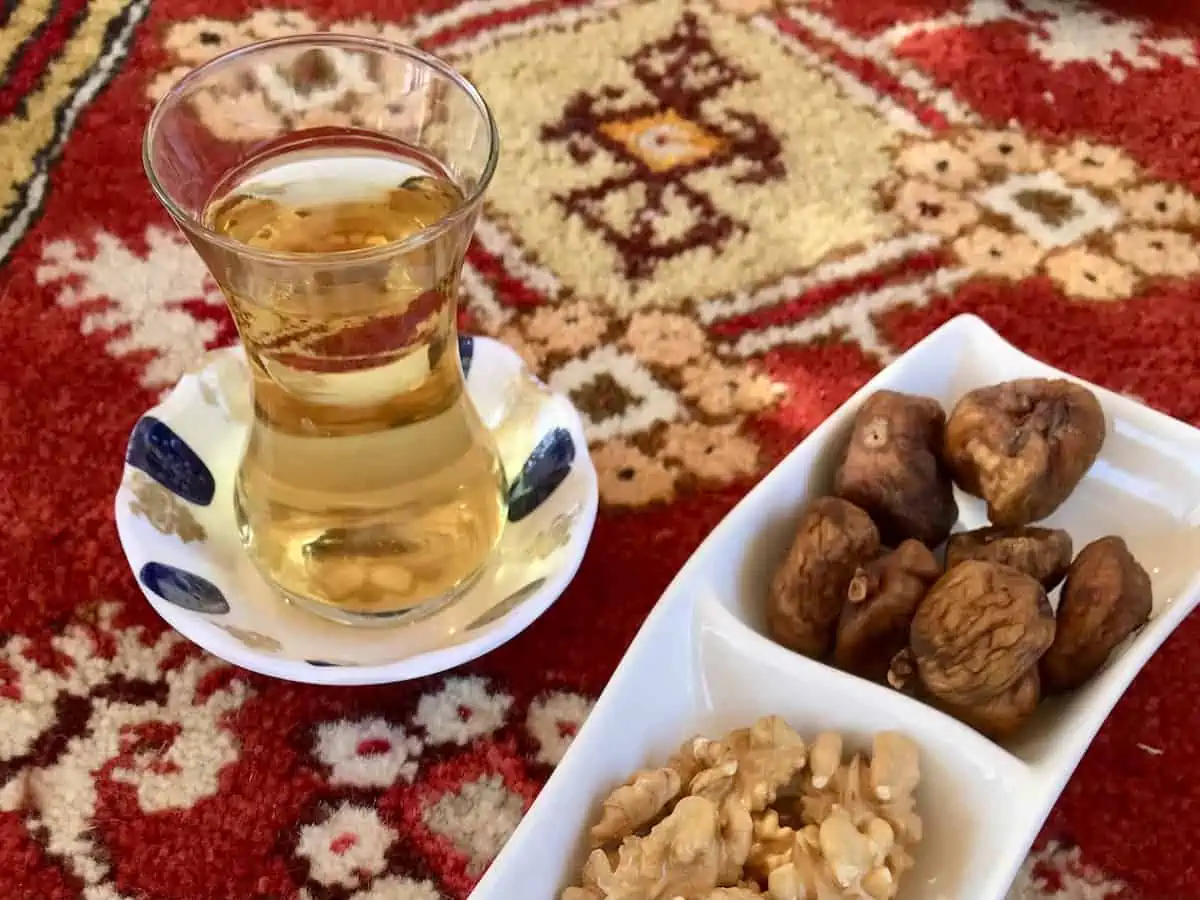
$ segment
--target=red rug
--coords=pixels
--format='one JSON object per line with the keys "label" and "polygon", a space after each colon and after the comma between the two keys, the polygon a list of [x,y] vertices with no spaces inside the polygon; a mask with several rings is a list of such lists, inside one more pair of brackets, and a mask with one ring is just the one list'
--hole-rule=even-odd
{"label": "red rug", "polygon": [[[757,0],[499,0],[309,3],[247,11],[235,0],[10,0],[0,10],[0,521],[0,831],[0,893],[15,900],[424,900],[464,898],[534,798],[658,594],[699,541],[762,473],[882,365],[957,312],[978,313],[1019,346],[1052,363],[1200,425],[1200,13],[1166,0],[1102,6],[1068,0],[820,0],[773,9]],[[509,340],[587,415],[605,502],[589,554],[572,588],[542,620],[506,647],[445,678],[375,689],[315,689],[256,678],[202,655],[155,619],[125,567],[110,514],[125,438],[140,412],[206,351],[236,337],[199,266],[145,186],[138,152],[151,104],[183,70],[228,47],[264,36],[318,28],[361,30],[419,44],[467,71],[496,109],[504,155],[464,276],[465,325]],[[1199,620],[1193,618],[1163,647],[1114,713],[1058,803],[1014,898],[1182,900],[1200,895],[1194,836],[1200,828]]]}

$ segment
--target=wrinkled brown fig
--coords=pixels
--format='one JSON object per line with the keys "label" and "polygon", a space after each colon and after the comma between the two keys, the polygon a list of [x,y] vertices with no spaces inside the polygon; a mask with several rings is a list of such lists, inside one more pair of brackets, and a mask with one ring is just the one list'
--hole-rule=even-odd
{"label": "wrinkled brown fig", "polygon": [[963,397],[951,413],[945,431],[944,455],[956,481],[965,491],[985,499],[991,524],[1008,527],[1026,525],[1049,516],[1065,501],[1097,458],[1106,434],[1105,416],[1095,396],[1087,389],[1065,379],[1023,379],[974,390]]}
{"label": "wrinkled brown fig", "polygon": [[1041,699],[1040,683],[1038,669],[1034,665],[1012,687],[998,695],[973,706],[963,706],[942,702],[938,704],[943,710],[990,738],[999,740],[1011,736],[1034,714]]}
{"label": "wrinkled brown fig", "polygon": [[976,706],[1011,688],[1048,649],[1055,635],[1054,614],[1044,589],[1038,581],[1012,568],[985,561],[968,560],[945,573],[928,592],[916,611],[910,633],[910,643],[919,676],[924,687],[941,701],[961,706]]}
{"label": "wrinkled brown fig", "polygon": [[835,493],[865,510],[878,525],[883,543],[894,546],[907,539],[916,539],[933,548],[943,543],[958,515],[952,480],[940,457],[946,418],[942,407],[931,398],[880,390],[870,396],[857,414],[846,455],[835,476]]}
{"label": "wrinkled brown fig", "polygon": [[773,578],[769,594],[768,625],[772,637],[781,644],[807,656],[818,658],[826,656],[830,650],[848,586],[858,567],[878,554],[880,546],[878,531],[869,516],[853,504],[834,497],[823,497],[812,503],[804,513],[792,546]]}
{"label": "wrinkled brown fig", "polygon": [[1055,640],[1041,662],[1043,683],[1048,693],[1070,690],[1081,686],[1103,665],[1115,647],[1148,621],[1152,610],[1152,588],[1149,575],[1133,556],[1121,538],[1113,536],[1096,540],[1081,551],[1068,572],[1059,603]]}
{"label": "wrinkled brown fig", "polygon": [[908,645],[910,625],[918,605],[928,589],[941,576],[941,569],[932,552],[923,543],[909,539],[893,551],[860,568],[849,583],[846,602],[842,609],[837,631],[834,660],[838,667],[872,680],[885,681],[892,658]]}
{"label": "wrinkled brown fig", "polygon": [[1001,528],[993,526],[951,535],[946,548],[946,565],[947,571],[962,562],[971,559],[988,561],[1010,566],[1038,580],[1048,592],[1059,584],[1071,564],[1073,545],[1070,535],[1064,530],[1033,527]]}

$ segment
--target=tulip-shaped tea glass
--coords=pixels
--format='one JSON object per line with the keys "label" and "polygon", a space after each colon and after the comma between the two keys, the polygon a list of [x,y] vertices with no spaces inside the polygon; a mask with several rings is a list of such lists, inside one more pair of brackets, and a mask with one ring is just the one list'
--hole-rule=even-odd
{"label": "tulip-shaped tea glass", "polygon": [[185,76],[160,102],[147,125],[144,164],[155,192],[204,261],[229,302],[251,371],[254,418],[233,493],[243,545],[262,574],[290,601],[346,624],[393,624],[415,620],[449,604],[481,575],[506,520],[506,482],[496,445],[469,400],[457,350],[456,293],[461,265],[498,152],[495,122],[476,89],[444,63],[414,49],[352,35],[319,34],[267,41],[229,52]]}

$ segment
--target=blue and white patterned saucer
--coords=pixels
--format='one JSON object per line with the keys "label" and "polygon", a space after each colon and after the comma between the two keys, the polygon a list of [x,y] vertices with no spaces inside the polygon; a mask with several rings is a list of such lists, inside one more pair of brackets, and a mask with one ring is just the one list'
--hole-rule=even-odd
{"label": "blue and white patterned saucer", "polygon": [[172,627],[211,653],[243,668],[292,681],[344,685],[394,682],[428,675],[465,663],[497,647],[525,629],[557,599],[576,573],[593,527],[598,505],[598,487],[579,416],[567,398],[554,394],[530,374],[514,351],[489,338],[462,336],[458,341],[469,394],[496,439],[511,481],[509,521],[491,563],[476,584],[455,604],[422,621],[392,628],[353,628],[328,621],[280,600],[243,552],[234,520],[233,482],[250,421],[248,374],[240,347],[216,351],[136,424],[129,441],[121,486],[116,497],[116,523],[125,554],[148,601]]}

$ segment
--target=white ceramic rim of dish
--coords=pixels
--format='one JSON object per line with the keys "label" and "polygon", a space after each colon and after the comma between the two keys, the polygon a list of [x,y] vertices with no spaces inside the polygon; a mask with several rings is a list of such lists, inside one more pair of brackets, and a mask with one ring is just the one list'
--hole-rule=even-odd
{"label": "white ceramic rim of dish", "polygon": [[[865,384],[799,444],[741,500],[709,534],[670,583],[633,640],[589,716],[534,803],[474,890],[472,900],[506,900],[495,886],[515,880],[506,870],[531,856],[540,831],[554,828],[555,801],[573,779],[587,781],[592,744],[602,744],[601,729],[614,726],[622,699],[645,688],[631,681],[632,661],[651,651],[658,623],[673,616],[734,616],[726,609],[704,611],[719,604],[694,591],[694,573],[704,569],[700,562],[729,535],[743,531],[753,522],[759,498],[776,490],[781,478],[797,476],[795,472],[786,472],[788,459],[812,445],[820,446],[849,426],[860,405],[876,390],[895,387],[899,373],[916,359],[936,358],[938,349],[960,348],[964,344],[985,342],[1014,355],[1028,365],[1029,377],[1063,377],[1091,388],[1105,407],[1118,406],[1142,421],[1154,421],[1155,433],[1195,442],[1200,435],[1192,426],[1028,356],[1005,340],[976,315],[959,315],[932,332]],[[994,748],[1003,775],[1017,776],[1030,793],[1022,811],[1008,823],[1017,826],[1002,840],[1002,850],[984,884],[973,885],[969,900],[998,900],[1007,892],[1036,834],[1102,724],[1139,671],[1200,600],[1200,573],[1192,571],[1172,602],[1152,619],[1135,642],[1092,679],[1097,688],[1086,706],[1077,711],[1066,739],[1055,745],[1039,765],[1032,764],[952,718],[916,700],[776,646],[760,634],[764,656],[785,662],[791,668],[823,672],[824,677],[859,681],[850,693],[885,692],[899,708],[945,720],[938,725],[967,749]],[[734,617],[743,629],[753,632],[753,626]]]}
{"label": "white ceramic rim of dish", "polygon": [[[120,485],[114,495],[116,525],[122,549],[138,587],[153,609],[170,627],[207,652],[241,668],[265,676],[298,683],[334,686],[363,686],[401,682],[444,672],[483,656],[524,632],[554,604],[573,580],[583,560],[598,512],[598,477],[590,456],[582,419],[569,399],[547,389],[546,403],[552,405],[574,441],[576,450],[573,465],[584,477],[588,493],[576,517],[569,546],[562,555],[562,563],[532,595],[478,631],[474,638],[382,665],[312,665],[296,658],[275,656],[257,652],[203,616],[175,606],[150,592],[137,577],[138,565],[129,552],[132,541],[126,524],[124,486],[131,467],[124,463]],[[138,419],[153,415],[168,424],[197,399],[191,394],[198,391],[198,379],[207,369],[207,365],[184,375],[161,402],[143,412]],[[529,372],[517,354],[503,342],[480,335],[470,335],[477,355],[483,346],[519,362],[521,372]],[[205,359],[210,365],[220,354],[232,354],[244,361],[244,350],[237,344],[212,351]]]}

